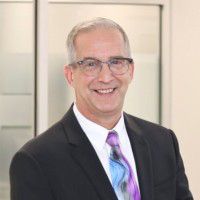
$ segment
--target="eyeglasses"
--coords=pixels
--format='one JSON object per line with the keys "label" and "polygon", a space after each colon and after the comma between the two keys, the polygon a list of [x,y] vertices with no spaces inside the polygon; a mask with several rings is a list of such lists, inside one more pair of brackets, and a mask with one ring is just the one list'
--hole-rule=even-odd
{"label": "eyeglasses", "polygon": [[70,65],[77,64],[78,64],[83,72],[87,75],[90,76],[97,76],[100,72],[104,63],[107,64],[111,72],[116,75],[121,75],[125,74],[128,70],[129,68],[129,64],[133,63],[133,59],[129,58],[120,57],[116,57],[104,62],[94,58],[87,58],[83,60],[76,62]]}

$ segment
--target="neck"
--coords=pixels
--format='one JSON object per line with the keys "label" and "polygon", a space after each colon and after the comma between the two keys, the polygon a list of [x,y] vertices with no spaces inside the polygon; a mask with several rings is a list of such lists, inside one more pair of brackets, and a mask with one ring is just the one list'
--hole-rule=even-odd
{"label": "neck", "polygon": [[110,116],[109,115],[105,116],[99,117],[94,118],[96,117],[94,116],[90,118],[89,119],[94,122],[105,128],[110,130],[113,129],[118,122],[121,116],[121,112],[120,114],[113,116],[114,115]]}
{"label": "neck", "polygon": [[121,116],[121,112],[111,113],[97,113],[93,114],[92,112],[87,112],[82,109],[76,104],[77,108],[81,114],[85,116],[88,119],[105,128],[110,130],[113,129],[118,122]]}

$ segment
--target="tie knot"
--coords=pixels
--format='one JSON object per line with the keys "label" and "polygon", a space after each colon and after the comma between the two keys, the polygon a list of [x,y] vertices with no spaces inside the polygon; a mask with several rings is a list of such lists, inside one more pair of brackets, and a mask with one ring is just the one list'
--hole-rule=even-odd
{"label": "tie knot", "polygon": [[110,131],[108,134],[106,141],[108,145],[109,144],[111,147],[115,146],[119,146],[119,141],[118,134],[114,131]]}

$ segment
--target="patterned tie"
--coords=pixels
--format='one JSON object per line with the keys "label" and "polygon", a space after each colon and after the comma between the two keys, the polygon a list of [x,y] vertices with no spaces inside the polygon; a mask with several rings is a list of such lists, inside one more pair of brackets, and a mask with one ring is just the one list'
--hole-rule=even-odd
{"label": "patterned tie", "polygon": [[139,189],[137,184],[134,178],[133,172],[129,163],[122,153],[119,145],[119,141],[117,133],[114,131],[110,131],[106,140],[106,141],[111,147],[111,151],[109,159],[109,163],[112,181],[112,185],[114,189],[119,200],[141,200]]}

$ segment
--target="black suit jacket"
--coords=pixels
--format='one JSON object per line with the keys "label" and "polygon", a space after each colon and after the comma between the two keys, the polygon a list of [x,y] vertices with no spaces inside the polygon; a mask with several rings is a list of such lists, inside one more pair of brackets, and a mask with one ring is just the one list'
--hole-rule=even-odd
{"label": "black suit jacket", "polygon": [[[30,141],[26,144],[17,152],[12,161],[10,168],[11,200],[118,200],[108,178],[98,158],[96,153],[79,124],[71,107],[62,120],[57,123],[44,133]],[[146,121],[134,117],[124,113],[125,123],[136,162],[137,169],[142,200],[191,200],[193,199],[188,187],[188,182],[185,174],[182,160],[180,154],[176,137],[172,131]]]}

